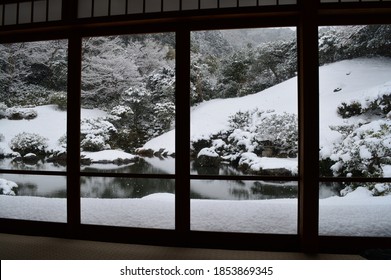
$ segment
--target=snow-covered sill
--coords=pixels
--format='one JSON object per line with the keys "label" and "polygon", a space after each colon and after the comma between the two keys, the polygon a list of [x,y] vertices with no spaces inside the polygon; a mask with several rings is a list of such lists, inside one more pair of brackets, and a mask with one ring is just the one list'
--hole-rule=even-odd
{"label": "snow-covered sill", "polygon": [[[251,200],[234,201],[230,200],[217,200],[191,199],[191,229],[196,230],[211,231],[292,234],[297,234],[297,199]],[[391,237],[391,220],[389,214],[391,210],[391,195],[382,197],[333,197],[320,200],[319,215],[320,215],[319,228],[320,235],[349,236],[366,236]],[[140,199],[103,199],[81,198],[81,213],[82,223],[90,224],[148,228],[174,229],[175,221],[175,206],[173,194],[156,194]],[[66,199],[52,198],[7,196],[1,195],[0,200],[0,217],[4,218],[60,222],[66,222]]]}

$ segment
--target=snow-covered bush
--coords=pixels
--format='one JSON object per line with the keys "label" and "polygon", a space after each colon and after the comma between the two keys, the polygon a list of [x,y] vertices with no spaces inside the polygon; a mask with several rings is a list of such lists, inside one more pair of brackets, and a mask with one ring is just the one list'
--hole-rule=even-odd
{"label": "snow-covered bush", "polygon": [[12,137],[10,144],[10,148],[14,151],[21,154],[21,155],[25,155],[29,153],[40,154],[45,154],[46,150],[47,146],[48,148],[47,140],[49,140],[45,138],[39,135],[40,134],[23,132],[18,134],[13,138]]}
{"label": "snow-covered bush", "polygon": [[6,117],[6,112],[7,108],[8,108],[6,104],[2,102],[0,102],[0,119],[2,119]]}
{"label": "snow-covered bush", "polygon": [[349,104],[345,103],[346,102],[341,103],[341,105],[337,107],[337,113],[343,118],[350,118],[350,117],[359,115],[363,113],[363,111],[362,107],[360,103],[356,101],[354,101]]}
{"label": "snow-covered bush", "polygon": [[36,118],[38,114],[37,115],[37,111],[31,108],[25,108],[11,107],[13,108],[8,108],[5,113],[7,118],[11,120],[20,120],[25,119],[30,120]]}
{"label": "snow-covered bush", "polygon": [[265,141],[270,143],[273,148],[278,150],[279,157],[283,156],[296,157],[298,152],[298,123],[297,114],[284,113],[282,114],[274,114],[266,115],[262,120],[256,127],[256,134],[255,139],[261,146]]}
{"label": "snow-covered bush", "polygon": [[6,180],[2,178],[0,178],[0,195],[15,195],[17,191],[18,187],[18,185],[14,182]]}
{"label": "snow-covered bush", "polygon": [[278,114],[273,111],[260,111],[256,109],[251,111],[239,112],[229,117],[229,129],[213,135],[199,139],[192,140],[191,147],[193,156],[204,148],[211,148],[218,152],[223,158],[232,162],[237,162],[242,154],[248,152],[254,153],[259,156],[276,157],[296,157],[298,150],[298,123],[296,115],[286,113]]}
{"label": "snow-covered bush", "polygon": [[57,105],[58,109],[62,110],[66,110],[67,108],[67,93],[65,92],[56,92],[52,94],[51,94],[49,98],[49,103]]}
{"label": "snow-covered bush", "polygon": [[344,136],[342,141],[339,143],[335,143],[331,155],[328,157],[335,163],[331,166],[334,176],[344,176],[349,177],[353,176],[372,177],[383,177],[383,167],[391,164],[391,121],[389,120],[381,119],[361,125],[354,126],[353,129],[350,125],[347,129],[341,130],[342,127],[332,127],[332,129],[339,131]]}
{"label": "snow-covered bush", "polygon": [[92,151],[90,152],[101,151],[106,149],[110,149],[110,147],[106,142],[104,136],[100,135],[87,134],[81,141],[81,147],[83,150],[84,151]]}
{"label": "snow-covered bush", "polygon": [[99,119],[85,118],[87,119],[82,119],[81,124],[81,146],[82,150],[87,151],[99,151],[110,148],[109,141],[112,135],[116,133],[117,131],[113,124],[104,119],[98,118]]}
{"label": "snow-covered bush", "polygon": [[343,118],[349,118],[353,116],[356,116],[364,114],[381,116],[382,117],[386,116],[391,110],[391,95],[388,91],[375,97],[369,98],[371,97],[367,97],[362,101],[358,101],[356,100],[349,103],[343,102],[341,104],[337,109],[338,114]]}

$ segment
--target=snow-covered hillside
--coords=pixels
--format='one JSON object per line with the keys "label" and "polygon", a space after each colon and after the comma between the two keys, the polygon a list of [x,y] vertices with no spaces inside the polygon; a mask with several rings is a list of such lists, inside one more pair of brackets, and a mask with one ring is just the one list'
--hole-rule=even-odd
{"label": "snow-covered hillside", "polygon": [[[320,147],[324,148],[331,145],[340,138],[340,134],[330,129],[330,125],[337,125],[346,124],[347,120],[337,115],[337,107],[343,102],[371,99],[386,91],[391,92],[391,58],[362,58],[360,59],[347,60],[320,67],[320,87],[319,91],[320,97]],[[217,99],[204,102],[191,109],[191,139],[194,140],[206,138],[211,135],[229,128],[229,117],[237,112],[249,111],[258,108],[262,110],[273,110],[277,113],[298,113],[297,91],[297,78],[293,78],[282,83],[255,94],[242,97],[226,99]],[[143,148],[156,150],[163,149],[172,154],[175,150],[175,131],[170,131],[146,143]]]}

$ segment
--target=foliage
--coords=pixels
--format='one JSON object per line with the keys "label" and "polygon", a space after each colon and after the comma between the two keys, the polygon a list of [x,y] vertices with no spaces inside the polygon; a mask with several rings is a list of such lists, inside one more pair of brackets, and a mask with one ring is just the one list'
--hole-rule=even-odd
{"label": "foliage", "polygon": [[[391,121],[382,119],[365,124],[355,126],[351,132],[347,133],[351,128],[346,129],[342,134],[347,134],[340,143],[335,143],[330,159],[335,162],[331,167],[334,176],[340,176],[349,177],[353,176],[370,177],[383,177],[383,165],[391,164]],[[331,128],[338,130],[338,128]]]}
{"label": "foliage", "polygon": [[29,153],[33,153],[39,155],[45,154],[46,152],[46,148],[48,147],[47,143],[47,139],[35,133],[31,133],[23,132],[18,134],[13,138],[12,138],[10,143],[10,147],[13,151],[17,152],[22,155],[28,154]]}
{"label": "foliage", "polygon": [[8,107],[4,102],[0,102],[0,119],[5,118],[6,116],[6,111]]}
{"label": "foliage", "polygon": [[10,108],[7,108],[5,112],[6,117],[11,120],[20,120],[24,119],[29,120],[36,118],[38,114],[37,115],[37,111],[31,108],[23,108],[14,107]]}
{"label": "foliage", "polygon": [[55,92],[49,96],[49,103],[57,105],[58,109],[62,110],[66,110],[67,108],[67,93],[65,92]]}
{"label": "foliage", "polygon": [[388,25],[367,25],[365,26],[352,26],[332,27],[321,29],[319,37],[319,63],[320,65],[346,59],[350,59],[360,57],[370,57],[376,56],[391,57],[391,27]]}
{"label": "foliage", "polygon": [[346,102],[341,103],[341,105],[337,107],[337,113],[343,118],[350,118],[350,117],[359,115],[363,113],[362,107],[360,103],[356,101],[354,101],[349,104],[345,103]]}
{"label": "foliage", "polygon": [[211,148],[218,153],[224,158],[236,163],[242,154],[248,152],[254,153],[260,156],[265,156],[261,153],[266,149],[272,148],[274,152],[273,156],[280,157],[296,157],[298,150],[298,124],[296,115],[286,113],[278,114],[273,111],[262,111],[255,109],[256,110],[242,112],[242,110],[229,117],[229,129],[202,139],[192,140],[192,154],[194,155],[204,148]]}
{"label": "foliage", "polygon": [[109,121],[102,119],[93,119],[85,118],[87,119],[82,119],[81,124],[81,147],[83,151],[99,151],[110,148],[109,142],[112,135],[117,132],[116,128]]}

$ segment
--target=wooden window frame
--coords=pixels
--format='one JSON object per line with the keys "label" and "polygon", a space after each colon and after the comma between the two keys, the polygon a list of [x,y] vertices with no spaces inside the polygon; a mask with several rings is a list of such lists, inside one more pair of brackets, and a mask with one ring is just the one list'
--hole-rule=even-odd
{"label": "wooden window frame", "polygon": [[[372,237],[320,236],[318,231],[319,209],[319,182],[338,178],[319,178],[319,97],[317,93],[319,88],[318,63],[318,26],[335,25],[385,24],[391,24],[391,2],[325,3],[321,4],[312,0],[298,0],[297,5],[215,10],[203,10],[166,13],[159,15],[135,15],[82,19],[77,19],[77,0],[63,1],[62,14],[63,21],[37,24],[26,24],[22,26],[0,26],[0,43],[61,39],[68,39],[68,108],[67,121],[68,145],[67,172],[57,172],[0,170],[0,173],[43,175],[59,175],[67,177],[67,223],[59,223],[4,219],[0,219],[0,231],[8,233],[49,236],[106,241],[161,245],[260,250],[273,250],[298,251],[311,253],[322,252],[356,253],[369,248],[383,247],[391,243],[391,237]],[[189,148],[190,136],[190,31],[238,28],[292,26],[297,27],[298,69],[299,158],[299,175],[295,180],[299,182],[298,210],[298,233],[293,235],[281,234],[268,234],[190,231],[190,180],[201,177],[190,175],[190,152]],[[175,173],[172,177],[181,188],[176,189],[175,211],[176,221],[174,230],[148,229],[91,225],[81,224],[80,213],[80,177],[87,174],[80,171],[80,114],[80,96],[81,88],[81,54],[83,37],[128,34],[154,33],[157,32],[175,32],[176,36],[176,154]],[[272,177],[259,176],[250,179],[277,179]],[[142,176],[151,179],[154,174]],[[391,177],[380,180],[390,182]],[[124,177],[134,177],[135,175],[120,175]],[[104,176],[101,174],[88,174],[95,176]],[[228,179],[222,177],[212,179]]]}

